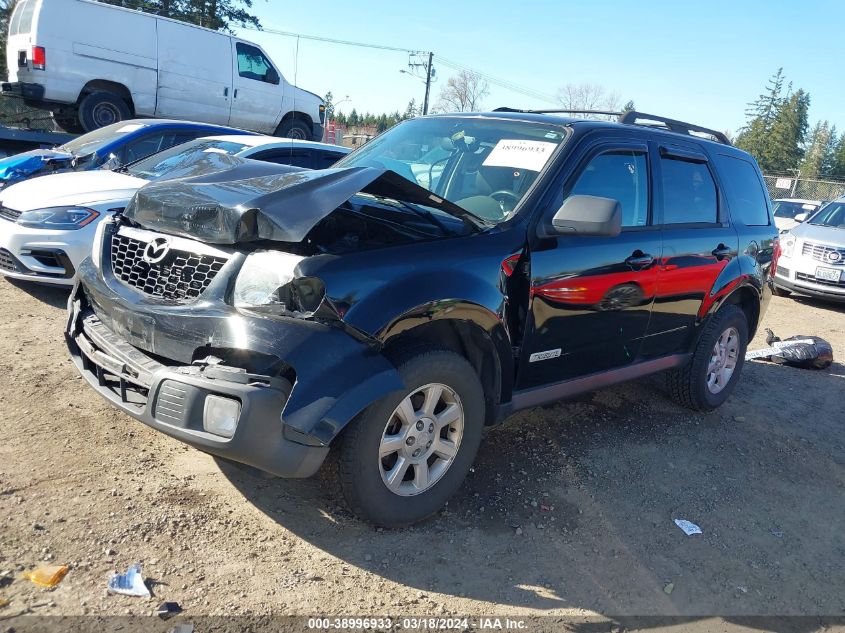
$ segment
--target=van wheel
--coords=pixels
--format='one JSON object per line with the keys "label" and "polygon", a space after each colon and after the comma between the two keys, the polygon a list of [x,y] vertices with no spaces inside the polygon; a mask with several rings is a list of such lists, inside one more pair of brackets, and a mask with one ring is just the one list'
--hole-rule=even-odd
{"label": "van wheel", "polygon": [[307,124],[300,120],[296,119],[289,119],[279,124],[275,133],[275,136],[303,140],[311,140],[312,131]]}
{"label": "van wheel", "polygon": [[346,430],[341,442],[339,463],[340,481],[344,496],[352,510],[361,518],[385,527],[400,527],[417,522],[437,512],[458,489],[468,473],[477,451],[483,430],[485,404],[482,386],[474,369],[466,359],[450,351],[418,348],[414,354],[399,362],[397,368],[407,388],[404,392],[386,397],[370,406],[356,418]]}
{"label": "van wheel", "polygon": [[709,411],[715,409],[726,401],[739,378],[744,362],[748,339],[748,325],[744,312],[735,305],[730,304],[725,306],[709,318],[700,335],[691,361],[686,366],[667,371],[667,385],[672,398],[684,406],[697,411]]}
{"label": "van wheel", "polygon": [[79,118],[83,128],[87,132],[131,118],[131,112],[129,107],[123,99],[112,93],[105,91],[98,91],[89,94],[82,99],[79,108]]}

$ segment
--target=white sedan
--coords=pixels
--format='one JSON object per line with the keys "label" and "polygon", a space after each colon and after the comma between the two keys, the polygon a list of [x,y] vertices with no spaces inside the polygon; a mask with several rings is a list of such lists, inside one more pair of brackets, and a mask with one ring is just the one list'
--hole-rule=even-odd
{"label": "white sedan", "polygon": [[233,156],[313,169],[326,169],[348,152],[348,148],[320,143],[266,136],[230,135],[201,138],[164,151],[114,171],[106,170],[64,173],[39,177],[15,184],[0,192],[0,274],[13,278],[60,285],[72,285],[77,267],[90,253],[97,225],[114,212],[124,207],[139,188],[153,180],[194,176],[227,168],[225,156]]}

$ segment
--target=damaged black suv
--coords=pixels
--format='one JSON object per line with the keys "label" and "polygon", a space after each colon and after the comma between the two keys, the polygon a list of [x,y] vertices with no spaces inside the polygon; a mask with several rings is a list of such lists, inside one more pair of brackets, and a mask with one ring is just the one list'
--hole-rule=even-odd
{"label": "damaged black suv", "polygon": [[195,447],[287,478],[314,475],[334,445],[338,450],[342,489],[353,511],[384,526],[405,525],[435,513],[459,487],[474,459],[484,430],[517,410],[664,370],[672,396],[695,410],[710,410],[725,401],[739,378],[746,348],[770,296],[769,271],[778,238],[760,172],[752,157],[732,147],[720,133],[665,118],[632,112],[613,122],[567,118],[559,114],[509,110],[424,117],[403,122],[326,170],[260,174],[247,162],[226,174],[150,184],[140,189],[125,211],[100,226],[92,256],[82,266],[70,301],[67,340],[76,365],[94,389],[132,417]]}

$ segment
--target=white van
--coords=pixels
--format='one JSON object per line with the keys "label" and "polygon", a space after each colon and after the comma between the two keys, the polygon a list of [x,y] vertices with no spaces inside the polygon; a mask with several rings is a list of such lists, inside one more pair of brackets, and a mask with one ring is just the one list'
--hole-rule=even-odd
{"label": "white van", "polygon": [[6,54],[9,72],[8,82],[2,84],[3,94],[21,97],[28,105],[51,110],[58,124],[69,132],[89,131],[121,120],[136,117],[159,117],[220,124],[274,135],[309,140],[321,140],[325,108],[322,98],[288,83],[261,47],[230,35],[162,17],[87,0],[19,0],[11,17]]}

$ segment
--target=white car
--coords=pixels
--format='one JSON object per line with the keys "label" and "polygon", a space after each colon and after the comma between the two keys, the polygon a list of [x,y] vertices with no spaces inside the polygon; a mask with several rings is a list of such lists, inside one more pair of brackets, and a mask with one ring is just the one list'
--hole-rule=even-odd
{"label": "white car", "polygon": [[789,230],[796,226],[802,221],[811,215],[821,207],[823,201],[817,200],[788,198],[786,199],[777,199],[772,201],[774,218],[776,226],[781,233]]}
{"label": "white car", "polygon": [[320,143],[266,136],[228,135],[201,138],[164,151],[114,171],[105,170],[56,174],[35,178],[15,184],[0,192],[0,274],[12,278],[62,285],[73,285],[76,268],[90,253],[97,225],[112,213],[124,207],[139,188],[152,180],[188,177],[226,169],[232,163],[224,157],[232,156],[313,169],[327,168],[348,152],[348,148]]}
{"label": "white car", "polygon": [[793,292],[832,300],[845,301],[845,197],[826,205],[806,221],[799,224],[788,232],[780,236],[780,254],[777,260],[774,281],[777,294],[787,295]]}

